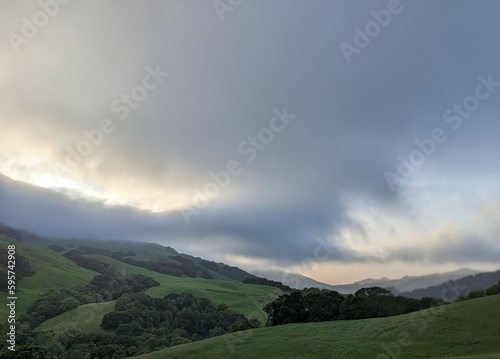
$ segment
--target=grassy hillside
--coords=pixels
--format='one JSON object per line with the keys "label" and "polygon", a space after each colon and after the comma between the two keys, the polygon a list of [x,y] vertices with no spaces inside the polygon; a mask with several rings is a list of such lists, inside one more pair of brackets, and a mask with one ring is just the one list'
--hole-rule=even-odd
{"label": "grassy hillside", "polygon": [[[17,305],[16,309],[18,315],[24,314],[31,303],[42,293],[50,289],[61,288],[69,288],[78,285],[85,285],[98,273],[80,267],[60,254],[43,247],[19,242],[11,238],[5,237],[0,237],[0,246],[5,247],[9,244],[16,244],[16,253],[22,255],[28,259],[35,273],[33,276],[24,278],[17,281]],[[2,295],[2,300],[0,308],[0,322],[4,322],[6,317],[7,309],[5,296]]]}
{"label": "grassy hillside", "polygon": [[[124,240],[106,240],[84,239],[45,239],[42,241],[33,239],[32,243],[36,245],[45,242],[45,244],[57,244],[64,247],[68,251],[76,248],[84,250],[88,254],[99,254],[115,258],[114,253],[119,252],[125,254],[133,252],[133,255],[123,255],[128,259],[134,261],[148,261],[160,263],[168,263],[180,265],[179,259],[184,259],[189,266],[183,270],[191,270],[195,269],[199,270],[198,277],[205,278],[209,277],[200,274],[203,272],[213,279],[232,279],[242,281],[248,277],[253,277],[249,273],[239,268],[205,260],[199,257],[194,257],[187,254],[179,253],[173,248],[154,243],[128,241]],[[103,250],[111,252],[107,254],[98,251]]]}
{"label": "grassy hillside", "polygon": [[63,246],[68,250],[77,248],[80,246],[86,246],[105,249],[115,252],[129,252],[131,251],[137,254],[133,258],[138,260],[161,261],[168,261],[168,257],[174,255],[179,255],[173,248],[154,243],[138,242],[122,240],[107,240],[85,239],[68,239],[64,240],[58,239],[60,240],[44,241],[46,243],[50,242],[49,244],[53,242]]}
{"label": "grassy hillside", "polygon": [[[355,321],[297,324],[246,331],[177,346],[139,357],[145,359],[166,358],[251,358],[388,358],[395,356],[402,358],[438,358],[473,359],[500,358],[500,347],[500,295],[468,301],[402,316]],[[88,256],[109,264],[123,275],[140,274],[154,278],[161,285],[149,289],[147,294],[156,297],[162,297],[173,292],[186,292],[211,299],[214,303],[226,303],[232,310],[263,321],[267,318],[261,307],[283,293],[279,289],[260,285],[250,285],[234,280],[213,280],[165,275],[147,269],[124,263],[106,256],[93,254]],[[17,314],[23,314],[36,297],[47,290],[86,284],[98,273],[77,266],[74,262],[46,247],[59,241],[31,241],[20,243],[6,236],[0,236],[0,246],[16,243],[17,253],[27,258],[36,274],[17,281]],[[87,332],[102,332],[100,325],[103,316],[114,309],[114,302],[83,305],[46,321],[38,327],[38,331],[51,330],[61,332],[74,328]],[[126,242],[121,241],[97,243],[60,241],[67,251],[81,244],[123,252],[132,251],[137,253],[139,259],[160,260],[169,260],[169,256],[177,254],[174,250],[154,244]],[[1,297],[0,308],[1,322],[6,316],[5,295]]]}
{"label": "grassy hillside", "polygon": [[[281,293],[280,289],[265,286],[244,284],[240,282],[227,280],[210,280],[168,276],[121,262],[105,256],[97,255],[87,255],[87,257],[98,259],[111,265],[123,275],[134,274],[140,274],[151,277],[159,282],[161,286],[152,288],[146,293],[157,298],[172,292],[188,292],[198,296],[209,298],[216,303],[226,303],[233,310],[244,314],[250,318],[255,318],[265,322],[266,316],[261,308],[268,302],[273,300]],[[50,319],[40,325],[36,330],[53,330],[57,332],[61,332],[71,328],[79,329],[85,332],[103,331],[100,327],[103,316],[114,309],[114,300],[113,302],[84,305]]]}
{"label": "grassy hillside", "polygon": [[46,246],[52,244],[58,244],[62,246],[67,250],[75,249],[81,246],[105,249],[114,252],[134,252],[136,255],[131,258],[138,260],[165,262],[169,262],[169,257],[178,255],[195,258],[185,254],[179,253],[171,247],[154,243],[134,241],[124,240],[108,240],[72,238],[70,239],[45,239],[31,242],[29,244]]}
{"label": "grassy hillside", "polygon": [[44,322],[36,329],[37,331],[52,330],[55,332],[64,332],[70,329],[78,329],[84,332],[105,332],[100,326],[102,319],[106,313],[113,311],[115,306],[115,301],[110,302],[86,304],[59,315]]}
{"label": "grassy hillside", "polygon": [[[282,293],[279,289],[265,286],[244,284],[240,282],[231,280],[207,280],[199,278],[175,277],[158,273],[142,268],[123,263],[108,257],[99,255],[88,255],[110,264],[122,274],[141,274],[152,277],[160,282],[161,286],[153,288],[147,293],[153,296],[161,297],[172,292],[188,292],[198,296],[206,297],[217,303],[225,303],[233,310],[244,314],[250,318],[255,318],[265,322],[266,316],[261,308],[268,302],[273,300]],[[78,285],[86,285],[93,277],[99,273],[80,267],[59,253],[47,248],[50,244],[62,244],[67,250],[79,245],[96,245],[100,243],[88,242],[76,243],[58,240],[20,242],[10,237],[0,236],[0,245],[5,247],[9,244],[16,244],[17,253],[27,258],[36,274],[17,281],[17,315],[22,315],[38,296],[49,289],[68,288]],[[107,241],[99,248],[108,248],[115,251],[135,251],[140,259],[169,260],[168,256],[177,253],[172,249],[155,244],[118,241]],[[98,329],[103,315],[113,309],[102,304],[96,304],[99,308],[98,314],[91,319],[81,319],[88,321],[82,325],[81,320],[75,319],[76,309],[51,319],[40,326],[41,330],[52,328],[58,330],[73,321],[84,331]],[[7,309],[5,296],[2,295],[0,310],[0,322],[6,321]],[[119,243],[119,247],[111,245]]]}
{"label": "grassy hillside", "polygon": [[151,277],[160,283],[160,286],[149,289],[146,293],[154,297],[162,297],[173,292],[186,292],[201,297],[206,297],[216,303],[226,303],[230,309],[243,314],[250,318],[254,318],[265,322],[267,316],[261,309],[264,305],[278,297],[283,292],[277,288],[266,286],[246,284],[237,281],[229,280],[209,280],[198,278],[178,277],[166,275],[151,271],[147,269],[134,266],[121,262],[105,256],[97,255],[86,255],[88,257],[97,259],[109,264],[119,271],[122,275],[133,274],[140,274]]}
{"label": "grassy hillside", "polygon": [[463,302],[401,316],[354,321],[345,321],[299,324],[262,328],[213,338],[177,346],[134,358],[137,359],[188,358],[192,359],[219,358],[343,358],[361,359],[366,358],[430,358],[463,358],[472,359],[500,358],[500,296],[492,296]]}

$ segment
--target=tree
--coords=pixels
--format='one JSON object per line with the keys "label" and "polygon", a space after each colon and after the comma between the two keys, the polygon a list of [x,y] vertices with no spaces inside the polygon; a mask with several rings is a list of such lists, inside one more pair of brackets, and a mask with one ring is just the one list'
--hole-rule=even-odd
{"label": "tree", "polygon": [[65,251],[65,248],[63,246],[56,244],[51,244],[53,245],[49,245],[48,248],[56,252],[61,252]]}
{"label": "tree", "polygon": [[341,303],[340,308],[340,319],[343,320],[360,319],[369,318],[373,316],[373,312],[367,305],[364,298],[362,296],[350,295]]}
{"label": "tree", "polygon": [[304,295],[303,301],[306,314],[306,321],[311,322],[315,322],[337,320],[340,315],[340,304],[344,301],[344,297],[341,294],[334,291],[328,291],[326,292],[312,292]]}
{"label": "tree", "polygon": [[500,279],[497,284],[494,285],[486,290],[486,295],[490,296],[493,295],[500,294]]}
{"label": "tree", "polygon": [[70,310],[80,305],[80,302],[76,299],[72,297],[68,298],[67,298],[62,301],[59,306],[59,309],[62,313]]}
{"label": "tree", "polygon": [[479,298],[486,296],[486,291],[484,290],[474,290],[476,291],[471,291],[468,295],[468,299],[472,299]]}
{"label": "tree", "polygon": [[105,314],[101,322],[101,327],[106,330],[110,330],[118,328],[119,325],[124,323],[124,315],[119,313],[119,312],[114,311],[109,313]]}
{"label": "tree", "polygon": [[368,288],[362,288],[357,291],[354,295],[358,297],[381,296],[393,296],[393,293],[389,290],[384,288],[378,287],[370,287]]}

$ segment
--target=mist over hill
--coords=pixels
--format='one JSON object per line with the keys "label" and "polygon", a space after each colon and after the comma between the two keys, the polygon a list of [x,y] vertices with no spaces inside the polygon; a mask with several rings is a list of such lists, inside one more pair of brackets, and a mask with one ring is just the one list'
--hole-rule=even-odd
{"label": "mist over hill", "polygon": [[468,276],[454,280],[447,281],[444,283],[427,288],[414,290],[408,292],[400,293],[400,295],[410,298],[419,299],[426,297],[439,298],[448,302],[452,302],[463,296],[467,296],[471,292],[479,290],[484,290],[496,284],[500,279],[500,269],[499,271],[480,273],[474,275]]}
{"label": "mist over hill", "polygon": [[323,283],[297,273],[283,271],[276,269],[269,270],[261,269],[252,270],[251,272],[259,276],[282,282],[282,283],[298,289],[310,287],[333,290],[345,294],[352,294],[363,287],[374,286],[390,289],[397,293],[410,291],[429,287],[474,274],[480,273],[480,271],[466,268],[462,268],[457,270],[443,273],[438,273],[419,276],[405,276],[399,279],[390,279],[386,278],[378,279],[367,279],[354,282],[350,284],[334,285]]}

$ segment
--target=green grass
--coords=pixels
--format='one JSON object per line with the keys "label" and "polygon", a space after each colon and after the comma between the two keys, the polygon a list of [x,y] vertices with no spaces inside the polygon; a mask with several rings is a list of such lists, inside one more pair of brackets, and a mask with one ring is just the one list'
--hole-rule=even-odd
{"label": "green grass", "polygon": [[264,305],[278,297],[283,292],[279,289],[267,286],[245,284],[241,282],[230,280],[210,280],[198,278],[178,277],[161,274],[150,270],[130,265],[105,256],[97,255],[87,255],[87,257],[95,258],[109,264],[119,271],[122,275],[131,274],[142,274],[153,278],[160,283],[160,286],[149,289],[146,293],[154,297],[162,297],[173,292],[187,292],[200,297],[206,297],[216,303],[226,303],[230,309],[243,314],[249,318],[253,318],[265,321],[267,317],[262,308]]}
{"label": "green grass", "polygon": [[60,333],[72,329],[78,329],[84,332],[90,333],[91,332],[105,332],[100,326],[102,319],[104,315],[114,310],[115,306],[115,301],[110,302],[86,304],[47,320],[35,329],[38,331],[51,330]]}
{"label": "green grass", "polygon": [[[449,358],[445,358],[448,359],[499,359],[500,357],[500,353],[492,353],[490,354],[480,355],[464,356]],[[442,358],[437,358],[440,359]]]}
{"label": "green grass", "polygon": [[[85,285],[97,274],[99,273],[79,267],[74,262],[51,250],[43,247],[30,244],[21,243],[8,237],[0,237],[0,246],[5,249],[8,244],[16,244],[16,253],[22,255],[28,259],[35,273],[33,276],[24,278],[17,281],[16,286],[17,297],[16,308],[17,315],[25,314],[27,309],[38,296],[49,289],[68,288],[78,285]],[[2,300],[0,303],[0,322],[5,322],[7,311],[5,296],[2,295]]]}
{"label": "green grass", "polygon": [[[500,358],[500,295],[443,306],[441,310],[433,309],[401,316],[366,320],[299,324],[257,329],[204,340],[174,347],[138,357],[143,359],[170,358],[337,358],[390,358],[385,353],[384,346],[401,358],[424,358],[485,359]],[[160,283],[159,287],[150,288],[147,293],[158,298],[173,292],[188,292],[201,297],[206,297],[217,303],[226,303],[230,308],[251,318],[266,320],[261,307],[282,293],[279,289],[265,286],[249,285],[234,280],[211,280],[169,276],[120,262],[106,256],[90,255],[111,265],[124,275],[135,273],[152,277]],[[0,236],[0,246],[16,243],[17,253],[28,258],[36,274],[18,281],[17,286],[17,316],[23,314],[31,303],[46,290],[87,284],[97,273],[80,267],[60,254],[45,248],[51,243],[20,243],[10,238]],[[100,325],[103,316],[114,309],[114,302],[84,305],[45,321],[37,329],[61,332],[74,327],[86,332],[102,332]],[[110,247],[109,250],[136,251],[143,259],[168,260],[168,252],[157,245],[124,244],[120,242],[121,248]],[[7,311],[5,295],[0,302],[0,323],[5,321]]]}
{"label": "green grass", "polygon": [[[255,318],[265,322],[266,314],[262,311],[261,307],[282,293],[279,289],[265,286],[244,284],[240,282],[228,280],[211,280],[170,276],[127,264],[105,256],[97,255],[86,255],[86,257],[95,258],[111,265],[123,275],[132,274],[140,274],[151,277],[159,282],[161,286],[152,288],[146,293],[154,297],[162,297],[171,292],[188,292],[201,297],[206,297],[217,303],[226,303],[230,308],[251,318]],[[70,328],[79,329],[85,332],[102,331],[100,327],[103,316],[114,309],[114,301],[107,303],[91,304],[85,305],[61,314],[42,323],[36,330],[53,330],[60,333]]]}
{"label": "green grass", "polygon": [[344,359],[383,358],[391,358],[385,351],[383,346],[389,347],[397,358],[452,358],[483,359],[500,358],[500,300],[500,295],[447,305],[442,307],[394,317],[352,321],[341,321],[318,323],[293,324],[255,329],[177,346],[137,357],[134,359],[188,358],[192,359],[219,358],[234,358],[238,359],[255,358],[340,358]]}
{"label": "green grass", "polygon": [[[237,281],[225,280],[210,280],[168,276],[145,269],[120,262],[108,257],[97,255],[89,255],[110,264],[124,275],[135,273],[152,277],[162,284],[158,287],[152,288],[147,293],[156,297],[162,297],[173,292],[188,292],[198,296],[209,298],[217,303],[226,303],[232,309],[249,317],[265,321],[266,315],[261,309],[264,304],[273,300],[281,293],[279,289],[255,285],[247,285]],[[17,316],[25,314],[27,309],[39,295],[50,289],[69,288],[78,285],[86,285],[93,277],[99,273],[79,267],[73,262],[59,254],[45,247],[52,243],[42,242],[20,243],[13,239],[0,236],[0,246],[5,247],[9,244],[16,244],[16,252],[28,258],[36,274],[31,277],[27,277],[17,282],[17,291],[16,312]],[[113,309],[101,303],[96,305],[95,309],[101,310],[90,319],[85,317],[78,320],[77,309],[64,313],[41,324],[39,330],[52,329],[57,331],[72,324],[84,331],[100,330],[100,323],[104,314]],[[110,250],[134,251],[145,250],[140,254],[145,258],[169,260],[165,253],[166,249],[158,245],[150,244],[127,243],[119,240],[120,248],[109,247]],[[7,317],[6,296],[2,296],[0,304],[0,322],[5,322]],[[92,307],[80,306],[81,313],[92,313]],[[95,243],[82,243],[90,246]]]}

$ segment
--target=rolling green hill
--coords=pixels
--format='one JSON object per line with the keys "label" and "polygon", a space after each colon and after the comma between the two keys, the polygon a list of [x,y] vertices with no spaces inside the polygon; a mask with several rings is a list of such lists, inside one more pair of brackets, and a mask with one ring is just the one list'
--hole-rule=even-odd
{"label": "rolling green hill", "polygon": [[[161,286],[152,288],[147,293],[158,298],[173,292],[187,292],[202,297],[208,298],[216,303],[226,303],[230,309],[243,314],[250,318],[258,319],[265,323],[266,315],[261,309],[265,304],[273,300],[283,292],[279,289],[266,286],[245,284],[235,280],[211,280],[199,278],[177,277],[158,273],[147,269],[124,263],[106,256],[93,254],[88,256],[109,264],[122,275],[133,274],[142,274],[153,278],[159,282]],[[79,245],[98,245],[97,241],[72,242],[61,240],[28,240],[23,242],[4,236],[0,236],[0,243],[5,246],[9,244],[16,244],[17,253],[27,258],[35,272],[33,276],[18,280],[17,287],[17,316],[25,314],[28,307],[44,292],[51,289],[69,288],[79,285],[86,285],[95,276],[99,273],[80,267],[74,262],[63,256],[63,252],[56,252],[46,247],[52,244],[61,244],[67,251]],[[113,310],[114,302],[84,305],[50,319],[41,324],[36,330],[47,330],[62,331],[70,327],[79,329],[85,332],[101,331],[100,324],[103,316]],[[137,258],[159,260],[169,260],[169,256],[178,254],[175,250],[155,244],[118,241],[103,241],[99,247],[115,251],[133,251],[138,254]],[[3,295],[0,310],[1,318],[6,318],[7,308]]]}
{"label": "rolling green hill", "polygon": [[393,357],[404,358],[450,358],[485,359],[500,358],[500,296],[497,295],[448,305],[415,313],[393,317],[362,320],[298,324],[261,328],[217,337],[173,347],[137,357],[134,359],[191,358],[189,359],[230,358],[244,359],[249,358],[351,358],[355,359],[372,358],[384,359]]}
{"label": "rolling green hill", "polygon": [[97,259],[110,265],[123,275],[132,274],[140,274],[151,277],[160,283],[160,286],[149,289],[146,293],[154,297],[162,297],[173,292],[186,292],[201,297],[206,297],[216,303],[226,303],[230,309],[243,314],[252,319],[258,319],[264,322],[268,316],[262,311],[262,307],[267,303],[275,299],[283,293],[280,289],[267,286],[248,284],[232,280],[210,280],[199,278],[178,277],[166,275],[151,271],[147,269],[133,266],[105,256],[97,255],[85,255],[88,257]]}
{"label": "rolling green hill", "polygon": [[[178,252],[171,247],[153,243],[118,240],[73,239],[47,239],[41,240],[30,241],[38,246],[41,242],[56,244],[63,247],[68,251],[74,249],[78,249],[84,252],[84,254],[101,254],[116,259],[123,258],[126,263],[151,269],[152,268],[139,262],[145,262],[167,263],[173,265],[179,270],[181,275],[192,276],[194,270],[198,273],[193,277],[199,277],[207,279],[231,279],[241,281],[249,277],[256,277],[237,267],[206,260],[201,258]],[[172,273],[165,272],[159,271],[166,274],[177,275]]]}
{"label": "rolling green hill", "polygon": [[[151,277],[160,283],[160,286],[151,288],[146,293],[154,297],[162,297],[173,292],[187,292],[202,297],[208,298],[216,303],[226,303],[231,310],[244,314],[251,319],[258,319],[265,322],[267,316],[261,309],[268,302],[273,300],[282,293],[279,289],[265,286],[244,284],[240,282],[228,280],[211,280],[169,276],[124,263],[105,256],[97,255],[85,255],[88,257],[97,259],[109,264],[123,275],[134,274],[140,274]],[[114,309],[114,301],[112,302],[83,305],[43,322],[36,330],[53,330],[57,332],[64,331],[68,328],[79,329],[84,332],[103,331],[100,327],[103,316]]]}
{"label": "rolling green hill", "polygon": [[[0,239],[0,245],[16,244],[16,253],[26,257],[29,261],[35,273],[33,276],[23,278],[16,283],[17,293],[17,305],[16,307],[18,315],[24,314],[31,303],[41,294],[49,289],[68,288],[78,285],[85,285],[98,273],[78,266],[72,261],[53,251],[44,247],[31,244],[21,243],[14,239],[3,236]],[[2,300],[0,308],[0,316],[2,322],[6,318],[7,308],[5,304],[6,300],[2,294]]]}
{"label": "rolling green hill", "polygon": [[[0,243],[4,245],[11,244],[16,244],[18,254],[25,256],[30,262],[35,274],[17,281],[17,291],[17,315],[25,314],[27,309],[40,294],[51,289],[69,288],[78,285],[85,285],[98,273],[81,267],[59,253],[47,248],[50,244],[58,244],[64,246],[67,251],[80,245],[95,246],[113,251],[132,252],[138,253],[135,259],[161,261],[170,261],[169,256],[180,255],[174,249],[151,243],[119,241],[73,240],[28,239],[23,242],[4,236],[0,236]],[[273,300],[282,293],[279,289],[265,286],[244,284],[235,280],[229,280],[214,272],[214,277],[223,279],[211,280],[199,278],[177,277],[162,274],[143,268],[124,263],[106,256],[98,255],[87,255],[112,265],[122,274],[141,274],[152,277],[162,284],[147,293],[153,296],[160,297],[173,292],[188,292],[198,296],[206,297],[217,303],[225,303],[232,309],[249,317],[265,321],[266,316],[261,308],[268,302]],[[7,306],[3,295],[0,310],[0,318],[6,318]],[[199,258],[183,255],[187,258],[199,260]]]}
{"label": "rolling green hill", "polygon": [[[275,358],[390,358],[388,352],[400,358],[483,358],[500,358],[500,345],[500,296],[493,296],[462,302],[401,316],[366,320],[297,324],[263,328],[231,334],[177,346],[138,357],[145,359],[166,358],[248,358],[252,357]],[[69,288],[78,285],[86,285],[98,273],[78,266],[75,262],[63,256],[64,251],[56,252],[47,248],[50,244],[60,244],[68,251],[84,245],[107,249],[113,252],[134,252],[136,260],[174,261],[177,255],[192,260],[194,265],[205,265],[201,259],[177,253],[174,249],[154,244],[117,241],[85,241],[29,240],[21,243],[7,236],[0,236],[0,245],[16,243],[17,253],[27,258],[36,274],[17,281],[17,312],[20,316],[38,296],[49,289]],[[139,262],[123,263],[121,257],[114,259],[112,254],[101,251],[83,255],[107,263],[121,275],[140,274],[155,279],[161,285],[150,288],[146,293],[154,297],[162,297],[171,293],[187,292],[199,297],[205,297],[218,304],[226,303],[230,309],[248,316],[265,322],[266,315],[262,310],[263,306],[283,293],[279,288],[244,283],[224,276],[240,276],[246,273],[237,268],[231,267],[224,268],[226,272],[213,269],[214,279],[210,279],[173,276],[156,272],[139,266]],[[47,320],[37,327],[37,331],[65,332],[69,329],[78,329],[86,333],[105,333],[100,325],[104,315],[114,310],[115,301],[82,305]],[[0,313],[5,319],[6,308],[2,295]],[[209,265],[219,265],[211,261]]]}
{"label": "rolling green hill", "polygon": [[35,329],[38,331],[49,330],[60,333],[60,332],[64,332],[70,329],[77,329],[83,332],[89,333],[92,332],[105,332],[100,326],[102,319],[104,315],[114,310],[115,305],[115,301],[110,302],[96,303],[83,305],[47,320]]}

